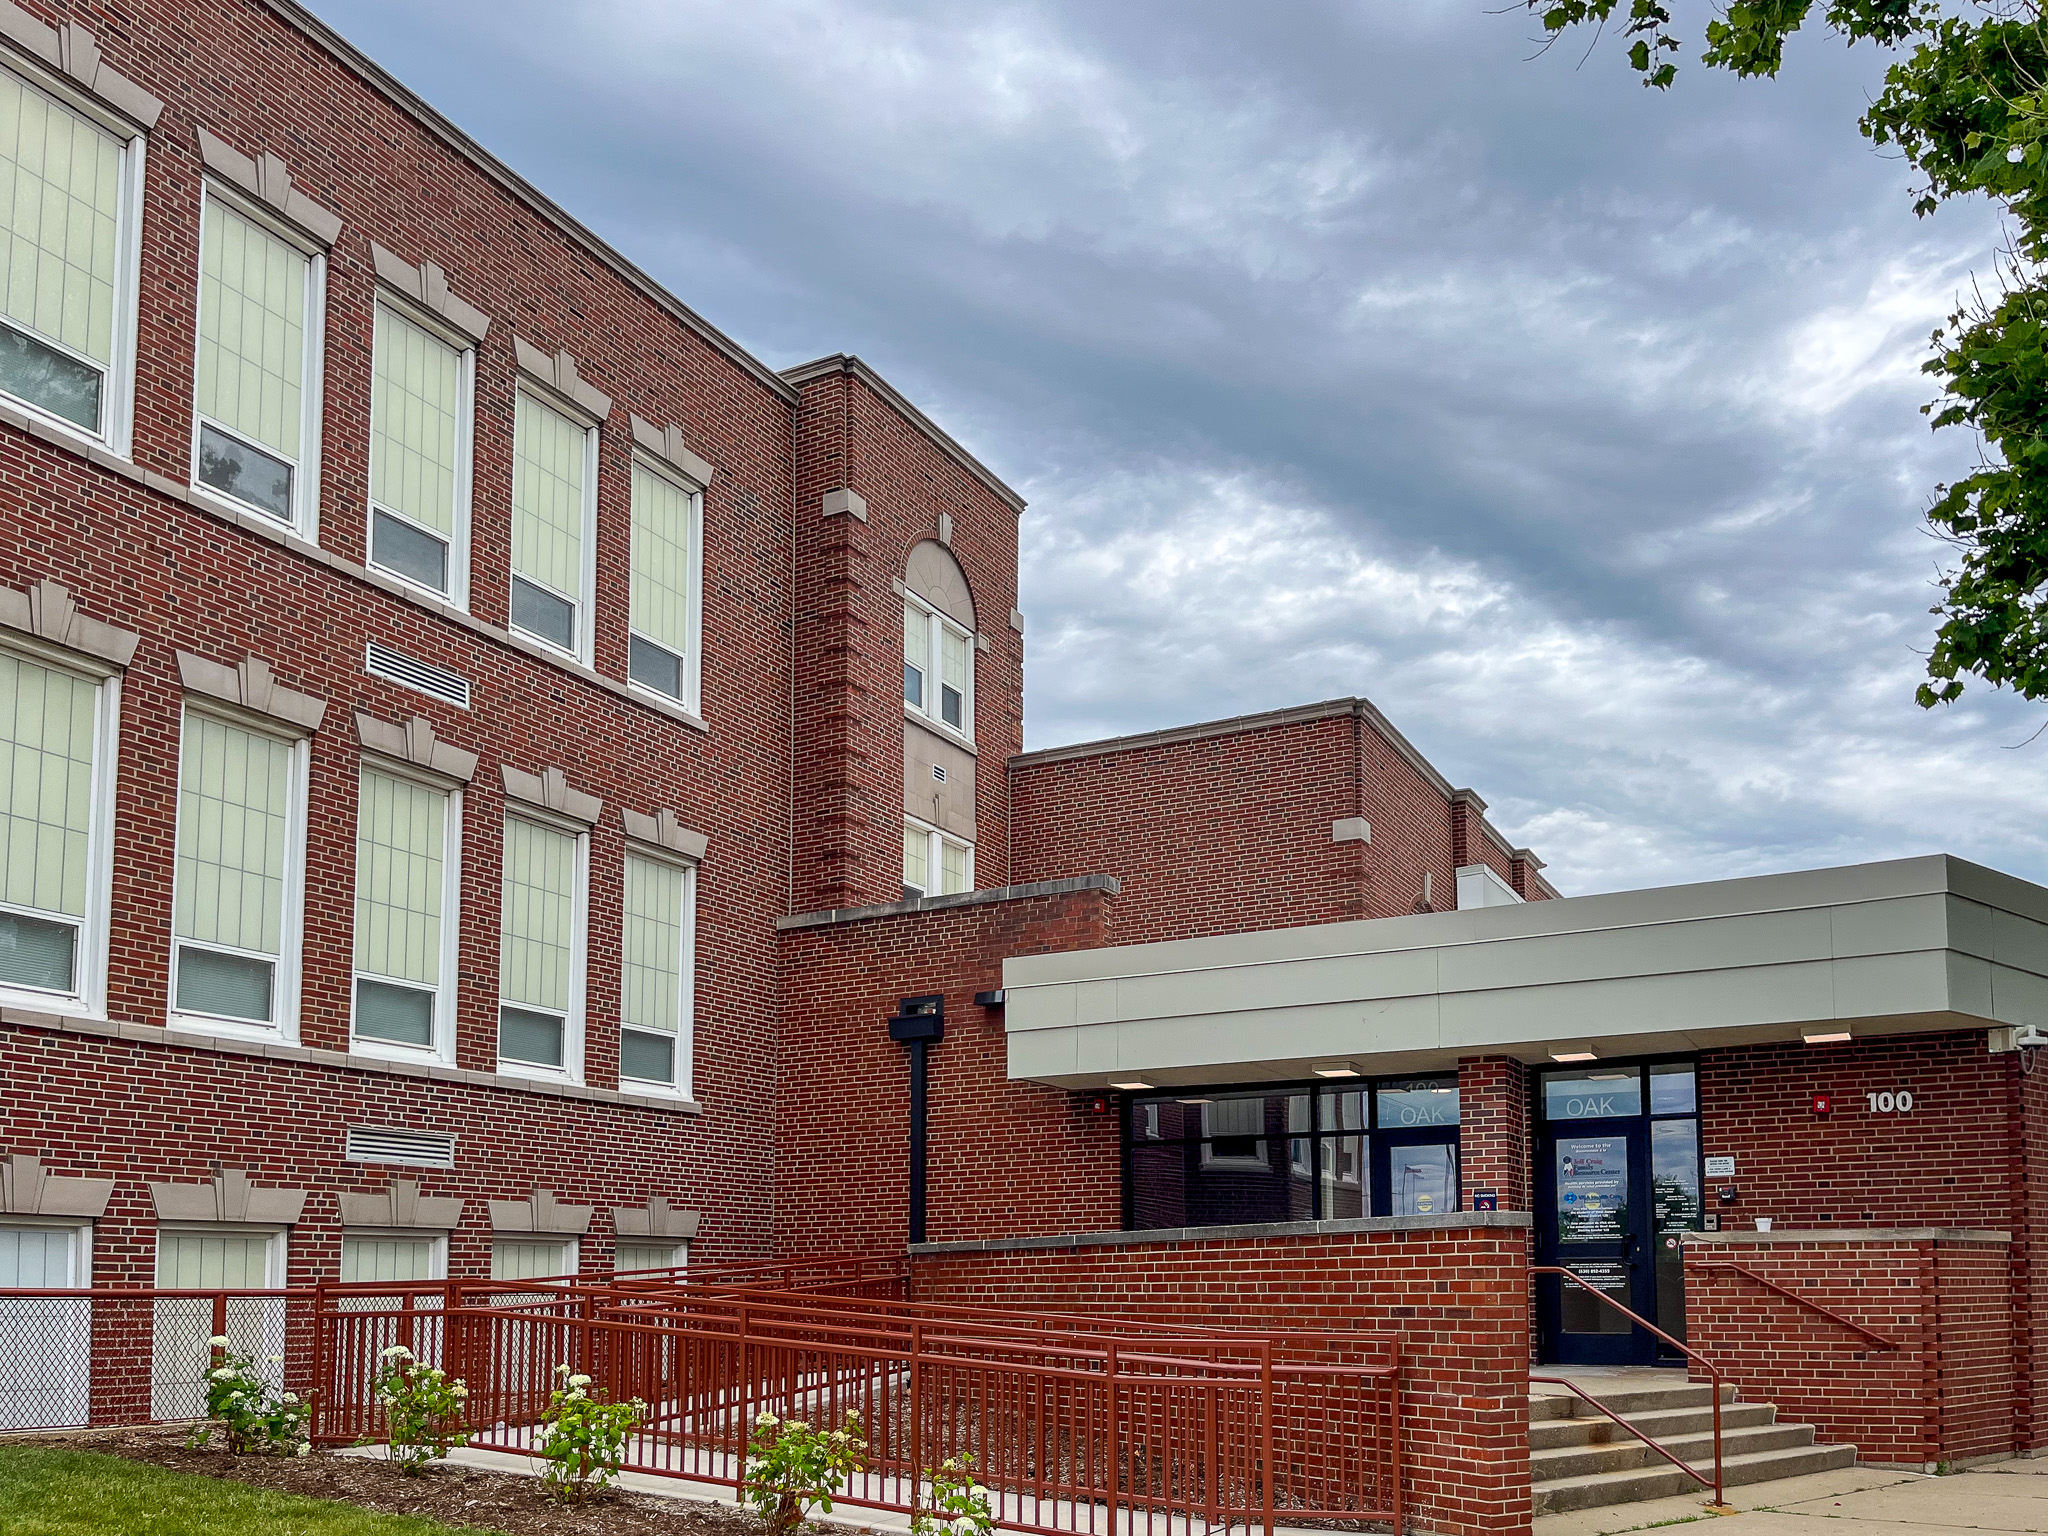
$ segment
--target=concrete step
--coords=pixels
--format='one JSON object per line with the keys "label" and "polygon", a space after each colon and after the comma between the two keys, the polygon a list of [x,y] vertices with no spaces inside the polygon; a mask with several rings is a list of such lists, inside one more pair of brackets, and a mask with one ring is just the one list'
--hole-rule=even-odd
{"label": "concrete step", "polygon": [[[1570,1446],[1596,1445],[1633,1439],[1625,1430],[1583,1402],[1573,1417],[1552,1417],[1530,1424],[1531,1451]],[[1630,1421],[1656,1441],[1693,1432],[1711,1431],[1714,1416],[1710,1405],[1627,1416]],[[1721,1410],[1724,1431],[1775,1423],[1776,1408],[1771,1404],[1726,1403]]]}
{"label": "concrete step", "polygon": [[[1531,1451],[1531,1481],[1540,1483],[1610,1472],[1623,1472],[1641,1468],[1670,1466],[1653,1449],[1623,1431],[1611,1443]],[[1816,1432],[1812,1425],[1772,1423],[1723,1431],[1724,1461],[1759,1453],[1804,1448],[1815,1444]],[[1664,1450],[1705,1471],[1712,1466],[1713,1438],[1710,1429],[1707,1433],[1655,1438]]]}
{"label": "concrete step", "polygon": [[[1652,1458],[1656,1465],[1626,1471],[1593,1473],[1534,1484],[1532,1489],[1535,1515],[1621,1504],[1696,1492],[1711,1497],[1710,1491],[1670,1464]],[[1850,1445],[1808,1445],[1725,1457],[1723,1467],[1724,1486],[1741,1486],[1853,1466],[1857,1451]],[[1700,1468],[1710,1475],[1711,1464]]]}
{"label": "concrete step", "polygon": [[[1711,1383],[1686,1383],[1682,1378],[1669,1385],[1629,1386],[1610,1387],[1590,1382],[1585,1384],[1586,1390],[1613,1411],[1625,1417],[1690,1407],[1711,1407],[1713,1395]],[[1540,1413],[1545,1417],[1569,1417],[1594,1413],[1576,1395],[1561,1388],[1543,1388],[1540,1384],[1532,1387],[1531,1402],[1532,1420]],[[1723,1403],[1734,1401],[1735,1388],[1725,1385],[1722,1390]],[[1561,1412],[1548,1400],[1560,1397],[1573,1408]]]}

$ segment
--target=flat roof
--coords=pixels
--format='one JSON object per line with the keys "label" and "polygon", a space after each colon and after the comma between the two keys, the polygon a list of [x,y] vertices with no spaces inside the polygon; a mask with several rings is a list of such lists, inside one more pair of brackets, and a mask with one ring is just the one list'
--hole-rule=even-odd
{"label": "flat roof", "polygon": [[1304,1079],[1318,1061],[1349,1060],[1368,1073],[1432,1070],[1478,1054],[1547,1062],[1556,1050],[1589,1049],[1605,1059],[1796,1039],[1817,1023],[1865,1037],[2023,1024],[2048,1028],[2048,889],[1945,854],[1869,864],[1459,911],[1013,958],[1004,963],[1009,1077],[1080,1089],[1136,1078],[1161,1086]]}

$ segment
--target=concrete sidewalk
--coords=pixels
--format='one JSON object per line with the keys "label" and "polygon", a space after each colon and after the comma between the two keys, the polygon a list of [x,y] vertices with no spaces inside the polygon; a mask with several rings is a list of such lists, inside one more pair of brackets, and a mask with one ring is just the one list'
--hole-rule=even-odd
{"label": "concrete sidewalk", "polygon": [[[1713,1536],[1918,1536],[1937,1531],[1963,1531],[2048,1533],[2048,1460],[2014,1460],[1943,1476],[1853,1468],[1729,1490],[1729,1501],[1742,1512],[1716,1517],[1696,1495],[1544,1516],[1534,1522],[1534,1536],[1600,1536],[1692,1521],[1712,1522]],[[1842,1522],[1853,1522],[1863,1529],[1851,1533]]]}

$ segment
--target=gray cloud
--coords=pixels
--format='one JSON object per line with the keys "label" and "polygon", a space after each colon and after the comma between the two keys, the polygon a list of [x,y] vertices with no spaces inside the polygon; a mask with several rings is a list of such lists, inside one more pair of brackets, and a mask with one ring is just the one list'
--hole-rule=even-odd
{"label": "gray cloud", "polygon": [[1574,892],[1946,848],[2044,879],[2044,745],[2019,750],[2039,711],[1993,696],[1932,716],[1910,704],[1940,550],[1918,528],[1927,488],[1968,461],[1969,443],[1932,438],[1918,414],[1925,336],[1996,238],[1985,209],[1911,217],[1904,168],[1869,151],[1852,127],[1883,58],[1802,41],[1775,85],[1686,74],[1666,97],[1642,91],[1611,47],[1532,54],[1529,23],[1473,0],[947,4],[452,1],[427,14],[388,0],[328,0],[329,19],[774,364],[844,348],[862,352],[1033,499],[1024,529],[1031,744],[1043,745],[1352,692],[1368,693]]}

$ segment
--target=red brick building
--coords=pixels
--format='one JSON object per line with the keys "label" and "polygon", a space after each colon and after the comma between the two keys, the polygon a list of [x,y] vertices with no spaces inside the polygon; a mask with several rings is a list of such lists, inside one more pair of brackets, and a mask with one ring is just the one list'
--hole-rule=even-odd
{"label": "red brick building", "polygon": [[[517,1277],[836,1249],[898,1249],[922,1222],[934,1292],[982,1298],[991,1273],[1023,1294],[1097,1307],[1162,1305],[1249,1306],[1202,1258],[1244,1241],[1322,1317],[1454,1340],[1471,1314],[1415,1295],[1489,1295],[1528,1256],[1569,1262],[1640,1312],[1759,1360],[1760,1295],[1688,1267],[1728,1247],[1844,1293],[1915,1265],[1913,1373],[1968,1410],[1835,1426],[1909,1462],[2032,1448],[2043,1132],[2031,1029],[2048,1021],[2048,891],[1943,859],[1571,901],[1362,698],[1025,754],[1017,494],[855,357],[770,370],[290,0],[0,4],[0,166],[11,179],[0,340],[0,1286],[252,1286],[469,1274]],[[1450,1526],[1517,1520],[1515,1367],[1431,1399],[1442,1423],[1482,1414],[1491,1468]],[[1658,1344],[1598,1305],[1538,1288],[1534,1348],[1546,1359],[1654,1359]],[[906,1058],[891,1017],[931,1030],[928,1189],[912,1214]],[[1495,1361],[1528,1356],[1528,1307],[1492,1308]],[[1759,1386],[1785,1392],[1832,1369],[1832,1337]],[[1109,1239],[1192,1256],[1101,1262]],[[956,1245],[1017,1244],[975,1278]]]}

